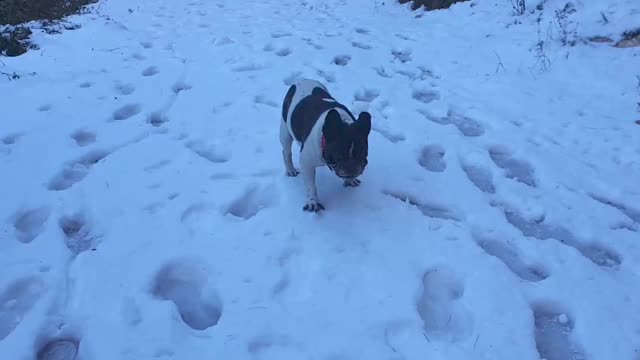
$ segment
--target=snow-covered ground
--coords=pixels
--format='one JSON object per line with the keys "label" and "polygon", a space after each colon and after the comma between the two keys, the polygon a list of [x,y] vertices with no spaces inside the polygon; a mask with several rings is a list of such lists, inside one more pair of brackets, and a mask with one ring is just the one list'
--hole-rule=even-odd
{"label": "snow-covered ground", "polygon": [[[421,15],[391,1],[339,0],[186,1],[176,0],[101,1],[90,14],[69,18],[83,28],[58,34],[33,33],[40,49],[16,58],[2,58],[0,72],[21,75],[19,80],[0,79],[0,360],[30,360],[46,344],[79,345],[77,359],[307,359],[330,360],[375,359],[640,360],[640,127],[636,104],[639,100],[640,48],[621,49],[580,39],[601,34],[616,40],[640,18],[638,0],[577,1],[567,17],[578,33],[576,46],[562,46],[553,12],[564,7],[564,1],[546,1],[543,10],[514,17],[509,1],[476,1]],[[318,191],[327,210],[319,215],[302,212],[305,196],[302,179],[285,177],[279,140],[280,105],[289,84],[300,76],[322,80],[337,99],[356,111],[367,109],[373,116],[368,165],[359,188],[347,188],[325,168],[318,172]],[[72,359],[40,354],[39,359]]]}

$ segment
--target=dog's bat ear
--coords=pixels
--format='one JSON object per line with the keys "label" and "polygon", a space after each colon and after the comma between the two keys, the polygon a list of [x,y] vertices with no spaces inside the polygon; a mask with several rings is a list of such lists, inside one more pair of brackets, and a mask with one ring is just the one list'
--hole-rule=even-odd
{"label": "dog's bat ear", "polygon": [[371,116],[369,112],[364,111],[360,113],[358,117],[357,122],[358,127],[362,130],[364,134],[368,135],[370,133],[371,127]]}
{"label": "dog's bat ear", "polygon": [[341,130],[345,125],[340,115],[337,110],[333,109],[327,113],[323,127],[323,133],[326,138],[332,139],[336,137],[340,134]]}

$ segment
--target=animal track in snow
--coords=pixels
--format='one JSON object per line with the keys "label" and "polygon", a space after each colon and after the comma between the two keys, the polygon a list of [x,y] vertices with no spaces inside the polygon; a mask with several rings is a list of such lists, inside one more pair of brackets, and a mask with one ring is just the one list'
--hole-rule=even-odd
{"label": "animal track in snow", "polygon": [[373,68],[373,69],[376,73],[378,75],[381,77],[386,78],[392,78],[393,76],[393,75],[388,73],[386,69],[381,65],[380,66],[374,67]]}
{"label": "animal track in snow", "polygon": [[40,297],[44,290],[43,284],[37,277],[25,277],[12,282],[9,286],[0,293],[0,342],[14,331],[31,310]]}
{"label": "animal track in snow", "polygon": [[462,217],[458,214],[452,211],[441,206],[427,203],[419,200],[413,196],[401,192],[386,190],[382,191],[386,195],[401,201],[408,203],[413,206],[417,207],[420,212],[425,216],[432,218],[437,218],[446,220],[461,221]]}
{"label": "animal track in snow", "polygon": [[419,158],[418,159],[418,163],[425,169],[432,172],[443,172],[446,168],[446,162],[444,161],[444,157],[446,152],[444,148],[440,145],[435,144],[433,145],[429,145],[422,147]]}
{"label": "animal track in snow", "polygon": [[164,160],[160,161],[145,167],[144,170],[145,172],[150,173],[154,172],[166,166],[171,163],[171,160]]}
{"label": "animal track in snow", "polygon": [[292,34],[291,32],[281,31],[278,31],[271,33],[271,37],[275,39],[292,36]]}
{"label": "animal track in snow", "polygon": [[138,114],[142,111],[142,105],[135,103],[130,103],[132,104],[127,104],[115,110],[112,116],[113,120],[119,121],[128,119]]}
{"label": "animal track in snow", "polygon": [[254,63],[245,63],[247,64],[243,64],[233,67],[232,66],[232,71],[235,72],[250,72],[262,70],[266,68],[266,66],[262,64]]}
{"label": "animal track in snow", "polygon": [[338,55],[334,57],[333,62],[335,64],[341,66],[347,66],[351,59],[351,56],[349,55]]}
{"label": "animal track in snow", "polygon": [[38,111],[43,112],[44,112],[48,111],[52,109],[52,106],[49,104],[45,104],[38,107]]}
{"label": "animal track in snow", "polygon": [[148,49],[152,48],[153,47],[153,43],[150,41],[143,41],[141,42],[140,43],[140,44],[143,48]]}
{"label": "animal track in snow", "polygon": [[13,215],[12,220],[15,231],[15,234],[18,240],[23,243],[30,243],[41,234],[50,215],[50,209],[44,206],[42,207],[32,208],[19,211]]}
{"label": "animal track in snow", "polygon": [[355,28],[355,31],[360,34],[366,35],[370,33],[370,30],[369,30],[365,28],[362,28],[359,27]]}
{"label": "animal track in snow", "polygon": [[176,94],[178,94],[182,91],[190,90],[192,87],[193,86],[183,81],[176,81],[173,86],[172,84],[171,90]]}
{"label": "animal track in snow", "polygon": [[92,166],[109,155],[109,152],[102,150],[94,150],[74,161],[65,164],[61,170],[50,181],[48,185],[48,190],[58,191],[65,190],[71,187],[78,182],[85,178]]}
{"label": "animal track in snow", "polygon": [[602,195],[590,194],[591,198],[603,204],[614,208],[620,211],[630,219],[636,223],[640,223],[640,210],[635,209],[623,203],[612,200]]}
{"label": "animal track in snow", "polygon": [[254,102],[257,104],[261,104],[269,106],[274,108],[278,108],[279,106],[275,101],[267,99],[265,95],[256,95],[254,98]]}
{"label": "animal track in snow", "polygon": [[372,46],[361,42],[353,41],[352,40],[352,45],[355,49],[356,48],[364,50],[371,50],[372,48]]}
{"label": "animal track in snow", "polygon": [[283,81],[286,86],[290,86],[303,77],[303,73],[301,72],[295,72],[283,79]]}
{"label": "animal track in snow", "polygon": [[570,340],[570,335],[573,330],[573,321],[568,315],[554,309],[547,305],[537,304],[532,307],[535,330],[535,337],[536,347],[541,359],[550,360],[581,360],[585,358],[578,347]]}
{"label": "animal track in snow", "polygon": [[80,340],[74,337],[67,337],[63,338],[59,338],[51,339],[44,343],[40,346],[36,355],[36,360],[75,360],[78,354],[80,344]]}
{"label": "animal track in snow", "polygon": [[537,187],[537,182],[534,175],[534,169],[528,162],[513,157],[510,151],[503,147],[499,146],[493,146],[488,151],[492,160],[497,166],[505,171],[505,176],[515,180],[531,187]]}
{"label": "animal track in snow", "polygon": [[496,191],[491,170],[488,168],[479,164],[473,163],[470,161],[461,158],[460,165],[463,171],[467,177],[477,188],[483,192],[492,194]]}
{"label": "animal track in snow", "polygon": [[483,237],[474,236],[474,239],[478,245],[483,251],[499,260],[514,274],[524,281],[537,282],[547,278],[548,274],[544,271],[535,267],[531,267],[524,264],[515,248],[509,243]]}
{"label": "animal track in snow", "polygon": [[154,111],[148,115],[147,120],[148,123],[155,127],[157,127],[161,126],[169,121],[168,116],[164,113],[160,111]]}
{"label": "animal track in snow", "polygon": [[432,117],[429,113],[423,110],[417,110],[421,113],[428,119],[434,122],[442,125],[446,125],[453,124],[464,136],[471,137],[475,137],[483,135],[485,131],[482,125],[477,121],[452,111],[449,111],[447,117],[443,118]]}
{"label": "animal track in snow", "polygon": [[161,268],[155,276],[151,290],[153,296],[161,300],[173,302],[184,323],[194,330],[205,330],[217,324],[222,315],[222,306],[215,292],[204,293],[208,280],[208,275],[201,267],[183,260],[174,260]]}
{"label": "animal track in snow", "polygon": [[219,47],[222,46],[233,44],[236,42],[234,40],[230,38],[225,36],[225,37],[218,39],[215,42],[215,46]]}
{"label": "animal track in snow", "polygon": [[95,250],[96,242],[97,237],[91,233],[91,229],[84,215],[80,214],[75,214],[61,217],[58,223],[65,237],[65,244],[72,254],[77,255],[88,250]]}
{"label": "animal track in snow", "polygon": [[135,90],[136,88],[134,84],[126,83],[117,83],[114,87],[117,93],[124,96],[132,94]]}
{"label": "animal track in snow", "polygon": [[443,266],[439,266],[431,269],[424,274],[422,281],[422,292],[417,304],[417,310],[424,323],[424,328],[427,334],[431,337],[441,338],[453,342],[461,341],[469,337],[473,328],[473,318],[471,312],[460,301],[464,295],[464,286],[461,280],[448,268]]}
{"label": "animal track in snow", "polygon": [[440,95],[435,91],[431,90],[414,90],[412,93],[412,97],[413,99],[422,103],[427,104],[436,100],[440,99]]}
{"label": "animal track in snow", "polygon": [[82,88],[88,88],[92,86],[93,84],[93,83],[86,81],[88,82],[84,82],[80,83],[79,87]]}
{"label": "animal track in snow", "polygon": [[96,140],[96,135],[95,133],[84,130],[75,130],[70,136],[75,142],[77,146],[83,147],[91,144],[95,142]]}
{"label": "animal track in snow", "polygon": [[403,141],[407,140],[406,139],[405,135],[404,135],[400,133],[393,133],[393,132],[386,129],[375,126],[376,127],[372,127],[372,130],[380,134],[386,139],[392,143],[397,143]]}
{"label": "animal track in snow", "polygon": [[259,211],[265,208],[273,207],[277,200],[276,189],[272,186],[268,186],[260,189],[257,185],[252,185],[244,190],[243,194],[231,203],[226,209],[225,214],[228,214],[247,220],[257,215]]}
{"label": "animal track in snow", "polygon": [[204,142],[199,140],[192,140],[185,143],[186,147],[201,157],[213,163],[223,163],[228,162],[231,158],[231,154],[227,152],[223,152],[216,149],[212,146],[208,145]]}
{"label": "animal track in snow", "polygon": [[401,50],[397,49],[393,49],[391,53],[395,60],[397,60],[403,63],[404,63],[408,62],[412,60],[412,51],[408,49]]}
{"label": "animal track in snow", "polygon": [[318,76],[322,77],[326,82],[330,83],[334,83],[336,82],[335,75],[332,73],[331,73],[321,69],[317,71]]}
{"label": "animal track in snow", "polygon": [[375,99],[379,97],[380,93],[380,91],[376,89],[367,88],[365,89],[359,90],[355,92],[354,96],[354,100],[357,101],[365,102],[369,103],[374,101]]}
{"label": "animal track in snow", "polygon": [[547,224],[544,219],[528,220],[517,212],[509,209],[505,209],[504,213],[508,222],[522,232],[523,235],[541,240],[546,240],[552,238],[557,240],[563,244],[573,248],[595,264],[601,267],[608,268],[615,268],[621,264],[622,260],[620,256],[596,244],[584,244],[577,240],[573,234],[567,229],[561,226]]}
{"label": "animal track in snow", "polygon": [[263,51],[268,52],[274,51],[275,50],[275,46],[271,43],[264,44]]}
{"label": "animal track in snow", "polygon": [[280,48],[274,53],[278,56],[285,57],[291,54],[293,52],[288,48]]}
{"label": "animal track in snow", "polygon": [[159,73],[159,71],[157,67],[155,66],[152,66],[148,67],[142,71],[142,75],[146,77],[153,76]]}
{"label": "animal track in snow", "polygon": [[13,133],[5,136],[1,139],[0,140],[1,143],[5,145],[15,145],[23,135],[22,133]]}

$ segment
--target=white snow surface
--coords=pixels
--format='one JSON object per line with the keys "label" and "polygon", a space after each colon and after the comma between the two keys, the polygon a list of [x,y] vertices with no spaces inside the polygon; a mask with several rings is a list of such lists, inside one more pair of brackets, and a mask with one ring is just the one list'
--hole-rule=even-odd
{"label": "white snow surface", "polygon": [[[0,72],[21,75],[19,80],[0,79],[0,359],[186,359],[447,359],[640,360],[640,129],[637,109],[640,48],[621,49],[581,39],[600,34],[616,40],[638,22],[640,5],[636,0],[574,1],[578,44],[562,47],[552,13],[566,2],[544,1],[544,10],[514,16],[509,0],[464,2],[444,11],[414,12],[392,1],[322,0],[205,1],[201,0],[101,0],[89,13],[68,18],[82,28],[51,35],[34,29],[34,40],[41,48],[15,58],[2,58]],[[289,84],[300,76],[321,80],[338,100],[355,111],[370,110],[374,127],[369,140],[369,163],[359,188],[346,188],[326,167],[317,174],[319,196],[327,210],[317,215],[301,211],[306,197],[301,177],[285,177],[279,140],[280,106]],[[547,68],[535,57],[538,40],[544,40]],[[42,350],[57,344],[67,355]]]}

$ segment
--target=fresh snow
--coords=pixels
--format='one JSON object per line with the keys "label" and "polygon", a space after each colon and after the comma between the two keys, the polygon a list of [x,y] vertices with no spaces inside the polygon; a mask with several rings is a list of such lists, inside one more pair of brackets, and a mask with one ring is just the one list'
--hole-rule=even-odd
{"label": "fresh snow", "polygon": [[[394,1],[335,0],[189,1],[147,0],[101,1],[87,14],[68,18],[82,28],[49,35],[32,23],[38,49],[16,58],[2,57],[0,91],[0,359],[185,359],[403,359],[640,360],[640,125],[636,104],[639,100],[640,48],[621,49],[585,39],[599,35],[618,41],[623,31],[639,26],[640,5],[636,0],[574,1],[567,16],[575,46],[562,45],[554,15],[566,2],[549,0],[538,10],[515,17],[509,0],[464,2],[444,11],[414,12]],[[289,84],[300,76],[318,79],[353,112],[367,110],[373,114],[369,164],[359,188],[347,188],[325,168],[317,173],[319,194],[327,210],[319,215],[302,212],[305,196],[302,179],[285,177],[279,140],[280,105]]]}

